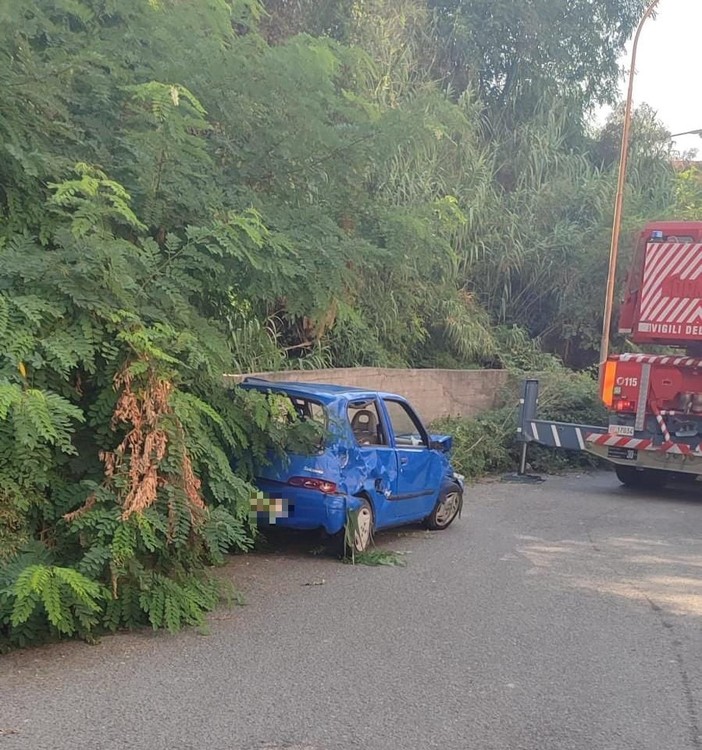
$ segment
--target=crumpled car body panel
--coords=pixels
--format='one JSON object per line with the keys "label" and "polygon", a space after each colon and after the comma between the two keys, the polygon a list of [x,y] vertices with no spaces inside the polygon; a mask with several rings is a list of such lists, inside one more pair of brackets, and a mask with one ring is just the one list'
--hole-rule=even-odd
{"label": "crumpled car body panel", "polygon": [[[429,434],[416,416],[424,445],[403,445],[395,435],[387,406],[390,401],[398,402],[402,408],[411,410],[409,403],[399,395],[312,383],[279,383],[246,378],[241,387],[311,400],[325,409],[328,429],[323,449],[315,455],[300,455],[289,452],[284,457],[271,457],[270,463],[258,468],[256,482],[259,492],[258,521],[296,529],[324,529],[330,536],[344,529],[348,512],[357,509],[365,498],[373,507],[374,527],[380,529],[423,520],[431,514],[437,503],[441,490],[450,483],[456,483],[463,489],[463,479],[454,472],[449,456],[451,438]],[[360,402],[371,404],[379,413],[385,445],[360,445],[349,421],[349,406]]]}

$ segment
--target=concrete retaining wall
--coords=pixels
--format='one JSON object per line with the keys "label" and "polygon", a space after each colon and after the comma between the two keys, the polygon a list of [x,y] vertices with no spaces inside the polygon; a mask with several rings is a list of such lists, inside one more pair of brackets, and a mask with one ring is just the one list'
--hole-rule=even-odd
{"label": "concrete retaining wall", "polygon": [[[256,373],[255,376],[275,381],[293,381],[312,382],[354,386],[400,394],[411,402],[426,423],[445,416],[472,416],[498,406],[500,392],[507,382],[508,374],[502,370],[395,369],[360,367],[306,371],[289,371],[269,373]],[[225,382],[232,385],[243,379],[246,375],[225,375]]]}

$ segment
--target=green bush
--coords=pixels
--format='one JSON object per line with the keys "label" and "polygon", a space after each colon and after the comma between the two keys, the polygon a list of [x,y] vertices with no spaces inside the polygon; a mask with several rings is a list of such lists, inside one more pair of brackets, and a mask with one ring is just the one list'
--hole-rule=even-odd
{"label": "green bush", "polygon": [[[471,479],[516,468],[520,452],[520,445],[517,440],[518,399],[522,380],[526,377],[538,377],[540,384],[540,402],[538,414],[540,418],[573,423],[598,425],[606,422],[607,414],[599,399],[596,380],[589,374],[570,372],[563,367],[537,375],[518,373],[512,374],[500,398],[507,405],[471,418],[448,418],[439,420],[432,425],[433,431],[452,435],[454,440],[453,463],[458,472]],[[529,463],[534,471],[552,473],[578,467],[596,466],[599,461],[585,452],[563,450],[531,445],[529,449]]]}
{"label": "green bush", "polygon": [[[561,368],[554,371],[533,375],[539,380],[539,417],[557,421],[596,425],[606,423],[607,413],[599,397],[596,374],[588,372],[575,372]],[[510,380],[510,386],[513,398],[518,398],[518,386],[524,376],[513,375]]]}
{"label": "green bush", "polygon": [[455,469],[467,478],[475,479],[488,474],[505,471],[511,466],[512,460],[510,449],[510,440],[513,435],[514,418],[511,407],[485,413],[475,418],[446,418],[435,422],[432,426],[433,432],[453,435],[453,448],[452,459]]}

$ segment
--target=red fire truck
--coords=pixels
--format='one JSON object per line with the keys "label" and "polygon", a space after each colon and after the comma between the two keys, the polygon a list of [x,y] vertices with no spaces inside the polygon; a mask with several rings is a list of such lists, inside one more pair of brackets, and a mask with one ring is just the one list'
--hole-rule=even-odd
{"label": "red fire truck", "polygon": [[647,224],[638,237],[619,314],[619,331],[640,348],[649,348],[650,352],[609,355],[601,379],[601,397],[609,412],[609,424],[605,426],[574,425],[535,419],[538,396],[538,381],[526,381],[522,395],[519,433],[523,446],[521,473],[526,469],[526,444],[534,442],[552,446],[587,451],[613,463],[619,480],[630,487],[660,485],[673,478],[694,478],[702,475],[702,222],[656,222]]}

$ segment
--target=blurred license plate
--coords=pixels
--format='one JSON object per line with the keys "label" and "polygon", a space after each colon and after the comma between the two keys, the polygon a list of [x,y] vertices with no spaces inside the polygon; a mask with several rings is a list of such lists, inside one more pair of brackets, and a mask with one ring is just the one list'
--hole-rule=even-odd
{"label": "blurred license plate", "polygon": [[614,434],[622,436],[634,436],[634,426],[622,425],[609,425],[608,430],[609,434]]}

